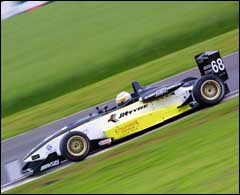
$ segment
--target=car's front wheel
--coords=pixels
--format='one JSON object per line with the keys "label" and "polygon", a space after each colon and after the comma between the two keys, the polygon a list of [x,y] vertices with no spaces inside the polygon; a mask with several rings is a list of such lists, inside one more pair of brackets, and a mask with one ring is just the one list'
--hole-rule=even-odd
{"label": "car's front wheel", "polygon": [[224,98],[225,92],[225,88],[224,84],[217,76],[213,75],[206,75],[202,77],[195,83],[193,90],[193,95],[195,99],[200,105],[205,107],[214,105],[219,103]]}
{"label": "car's front wheel", "polygon": [[82,160],[87,157],[88,154],[90,150],[90,142],[87,136],[83,133],[77,131],[73,131],[65,135],[62,139],[60,145],[60,150],[62,154],[67,160],[74,161],[78,161]]}

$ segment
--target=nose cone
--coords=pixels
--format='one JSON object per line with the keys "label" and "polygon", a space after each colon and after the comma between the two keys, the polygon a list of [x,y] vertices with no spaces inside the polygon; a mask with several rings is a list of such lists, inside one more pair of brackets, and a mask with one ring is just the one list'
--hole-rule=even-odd
{"label": "nose cone", "polygon": [[23,166],[21,170],[22,174],[31,173],[33,173],[33,171],[30,166],[30,162],[27,163]]}
{"label": "nose cone", "polygon": [[39,158],[40,158],[41,151],[40,153],[41,148],[49,142],[49,138],[48,138],[44,140],[36,146],[25,156],[23,160],[26,162],[28,162],[36,160]]}

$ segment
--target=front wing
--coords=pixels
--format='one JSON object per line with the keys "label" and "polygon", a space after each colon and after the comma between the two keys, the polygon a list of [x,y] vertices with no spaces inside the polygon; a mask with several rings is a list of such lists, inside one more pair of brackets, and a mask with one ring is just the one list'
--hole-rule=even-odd
{"label": "front wing", "polygon": [[53,167],[60,165],[61,162],[65,160],[66,159],[62,156],[58,156],[56,152],[49,154],[47,158],[43,160],[39,160],[30,162],[28,162],[24,165],[22,169],[22,173],[31,172],[34,174],[36,174]]}

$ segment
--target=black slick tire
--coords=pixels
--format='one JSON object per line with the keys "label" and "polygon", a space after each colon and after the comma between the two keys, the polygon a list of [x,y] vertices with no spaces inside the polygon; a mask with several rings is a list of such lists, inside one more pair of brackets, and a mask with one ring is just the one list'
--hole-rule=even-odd
{"label": "black slick tire", "polygon": [[206,107],[212,106],[217,104],[223,100],[225,93],[225,88],[224,84],[220,79],[220,78],[215,75],[204,75],[198,80],[196,82],[193,88],[193,96],[195,99],[201,106]]}
{"label": "black slick tire", "polygon": [[66,134],[62,139],[60,143],[60,150],[62,154],[67,160],[72,161],[80,161],[87,157],[88,154],[90,150],[90,142],[88,138],[84,133],[76,131],[74,131]]}

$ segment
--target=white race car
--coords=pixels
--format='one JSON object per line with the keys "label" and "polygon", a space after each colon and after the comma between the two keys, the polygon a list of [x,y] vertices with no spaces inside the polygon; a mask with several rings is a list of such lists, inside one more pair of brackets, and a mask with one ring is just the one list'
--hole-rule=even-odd
{"label": "white race car", "polygon": [[30,172],[35,174],[47,169],[59,165],[63,160],[78,161],[82,160],[88,156],[90,152],[128,136],[154,126],[162,122],[186,112],[198,108],[212,106],[220,102],[229,91],[226,82],[228,76],[222,59],[218,51],[208,51],[195,56],[195,59],[201,73],[201,78],[196,78],[190,77],[178,82],[164,86],[146,87],[140,86],[137,81],[132,81],[133,93],[121,92],[116,98],[116,106],[109,108],[105,105],[104,109],[96,108],[96,112],[79,120],[72,124],[66,126],[44,140],[27,154],[24,160],[26,163],[22,169],[22,173]]}

